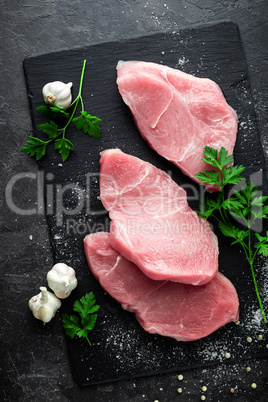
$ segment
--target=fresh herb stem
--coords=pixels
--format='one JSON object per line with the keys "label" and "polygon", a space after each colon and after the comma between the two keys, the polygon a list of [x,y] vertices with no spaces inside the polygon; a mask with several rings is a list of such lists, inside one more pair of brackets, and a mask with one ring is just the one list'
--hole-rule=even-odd
{"label": "fresh herb stem", "polygon": [[84,105],[82,97],[80,98],[81,108],[81,112],[84,112]]}
{"label": "fresh herb stem", "polygon": [[[255,275],[253,263],[254,259],[254,256],[249,262],[250,266],[253,280],[255,290],[257,298],[260,308],[261,312],[263,317],[264,323],[267,323],[267,320],[262,303],[259,292]],[[256,253],[253,254],[256,255]]]}
{"label": "fresh herb stem", "polygon": [[79,90],[79,95],[77,95],[81,97],[83,83],[84,75],[86,64],[86,60],[84,60],[83,63],[81,75],[80,79]]}
{"label": "fresh herb stem", "polygon": [[[238,191],[234,192],[233,196],[226,199],[224,189],[227,184],[237,184],[243,180],[240,174],[245,170],[244,166],[235,166],[231,167],[230,163],[234,160],[232,155],[227,156],[228,152],[224,147],[219,152],[212,148],[206,147],[204,151],[204,156],[202,160],[217,168],[218,172],[206,170],[195,175],[201,182],[221,187],[221,192],[216,201],[207,198],[205,208],[198,214],[206,218],[212,217],[217,220],[221,232],[226,236],[234,239],[233,244],[239,243],[242,247],[250,267],[252,277],[255,291],[264,322],[268,323],[261,300],[254,270],[254,261],[258,253],[268,257],[268,230],[266,236],[262,236],[257,233],[255,235],[258,241],[253,244],[252,231],[253,225],[257,219],[268,219],[268,206],[264,204],[268,197],[266,196],[256,197],[258,190],[253,184],[249,182]],[[235,217],[242,219],[247,229],[246,231],[234,226],[229,218],[230,214]],[[253,253],[253,245],[256,249]]]}
{"label": "fresh herb stem", "polygon": [[[86,64],[86,60],[84,60],[83,63],[81,75],[80,77],[79,90],[78,94],[76,98],[72,104],[65,110],[69,109],[74,103],[74,107],[70,117],[65,127],[59,130],[60,131],[61,131],[64,139],[66,130],[72,121],[80,101],[83,106],[83,104],[82,95],[82,89],[84,76]],[[84,110],[84,109],[82,106],[82,110]]]}
{"label": "fresh herb stem", "polygon": [[91,342],[89,340],[88,336],[85,337],[90,346],[92,346]]}

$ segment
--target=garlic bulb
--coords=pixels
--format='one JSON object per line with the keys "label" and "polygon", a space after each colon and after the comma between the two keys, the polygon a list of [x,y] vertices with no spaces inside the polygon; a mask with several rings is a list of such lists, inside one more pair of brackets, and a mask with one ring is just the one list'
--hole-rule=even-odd
{"label": "garlic bulb", "polygon": [[67,298],[70,294],[72,290],[76,288],[77,284],[77,280],[75,274],[75,270],[63,263],[56,263],[53,267],[47,274],[47,279],[49,287],[54,291],[55,295],[61,299]]}
{"label": "garlic bulb", "polygon": [[40,287],[41,292],[37,295],[32,297],[29,301],[29,307],[31,310],[35,318],[41,320],[45,323],[49,322],[54,316],[56,312],[60,307],[61,306],[61,302],[55,295],[48,291],[46,287]]}
{"label": "garlic bulb", "polygon": [[48,83],[43,87],[42,92],[45,103],[58,108],[61,109],[66,109],[71,103],[72,99],[71,88],[73,84],[70,82],[66,84],[60,81],[55,81],[53,82]]}

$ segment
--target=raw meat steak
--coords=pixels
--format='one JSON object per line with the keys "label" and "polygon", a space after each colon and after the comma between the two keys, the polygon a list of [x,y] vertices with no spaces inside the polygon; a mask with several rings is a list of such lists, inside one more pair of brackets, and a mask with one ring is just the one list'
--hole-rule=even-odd
{"label": "raw meat steak", "polygon": [[166,281],[156,281],[149,278],[135,265],[122,256],[112,248],[109,241],[110,234],[102,232],[86,235],[84,240],[85,252],[90,269],[103,288],[107,292],[120,303],[124,309],[135,313],[137,319],[143,328],[150,333],[156,333],[174,338],[179,341],[192,341],[205,337],[227,323],[238,319],[238,311],[239,303],[236,291],[231,282],[219,272],[215,276],[208,284],[201,286],[188,285]]}
{"label": "raw meat steak", "polygon": [[100,198],[105,208],[109,211],[112,222],[110,228],[111,234],[110,243],[123,256],[137,265],[150,278],[158,280],[168,280],[196,285],[204,284],[211,280],[218,270],[218,242],[207,221],[200,217],[188,206],[185,190],[176,184],[169,175],[149,163],[138,158],[124,153],[117,149],[102,151],[100,162]]}
{"label": "raw meat steak", "polygon": [[[117,82],[119,91],[124,101],[131,111],[140,132],[143,137],[155,151],[176,165],[187,175],[192,179],[198,182],[194,175],[207,169],[211,170],[211,167],[201,160],[205,146],[209,146],[219,150],[224,146],[231,154],[235,145],[237,130],[237,116],[235,112],[227,103],[219,86],[210,79],[197,77],[169,67],[148,62],[130,61],[124,62],[120,61],[117,66]],[[206,185],[208,191],[215,191],[220,189],[216,186]]]}

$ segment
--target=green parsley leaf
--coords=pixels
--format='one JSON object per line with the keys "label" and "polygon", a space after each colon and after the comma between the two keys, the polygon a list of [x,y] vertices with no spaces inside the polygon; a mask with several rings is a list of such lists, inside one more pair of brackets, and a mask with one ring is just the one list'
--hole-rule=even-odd
{"label": "green parsley leaf", "polygon": [[260,206],[259,210],[252,209],[251,211],[254,216],[255,219],[268,219],[268,206],[266,205],[261,207]]}
{"label": "green parsley leaf", "polygon": [[232,208],[230,211],[232,215],[237,217],[240,218],[244,219],[247,215],[249,212],[250,211],[248,207],[243,207],[245,208],[240,209],[242,208]]}
{"label": "green parsley leaf", "polygon": [[237,198],[237,200],[239,200],[241,204],[246,205],[248,205],[248,201],[246,197],[239,191],[234,191],[234,195],[233,199]]}
{"label": "green parsley leaf", "polygon": [[63,162],[67,159],[70,153],[70,151],[74,149],[72,142],[65,138],[60,138],[55,141],[55,149],[57,149],[62,157]]}
{"label": "green parsley leaf", "polygon": [[212,199],[207,201],[207,203],[210,208],[217,209],[221,206],[220,199],[220,194],[219,194],[216,200],[214,200]]}
{"label": "green parsley leaf", "polygon": [[208,164],[209,164],[216,168],[212,170],[206,170],[194,175],[199,179],[201,183],[216,185],[221,185],[222,189],[225,184],[237,184],[244,179],[239,175],[246,169],[242,166],[234,166],[236,167],[229,166],[233,160],[233,155],[228,155],[228,151],[223,147],[221,148],[219,152],[217,150],[207,146],[205,148],[203,154],[205,155],[201,159]]}
{"label": "green parsley leaf", "polygon": [[78,301],[75,302],[73,307],[74,311],[78,312],[82,319],[88,316],[88,314],[90,314],[94,313],[98,310],[100,306],[95,304],[96,302],[95,297],[93,292],[90,292],[84,296]]}
{"label": "green parsley leaf", "polygon": [[97,318],[96,310],[97,312],[100,306],[96,304],[95,296],[93,292],[89,292],[89,293],[82,297],[79,301],[75,301],[73,306],[73,310],[79,314],[79,316],[63,314],[62,319],[63,326],[67,335],[73,339],[76,335],[80,338],[85,338],[88,342],[90,346],[92,346],[89,340],[88,336],[88,332],[94,328]]}
{"label": "green parsley leaf", "polygon": [[257,243],[253,246],[258,250],[259,254],[260,254],[266,257],[268,256],[268,232],[266,232],[266,236],[262,236],[258,233],[255,233],[255,235],[259,241],[259,243]]}
{"label": "green parsley leaf", "polygon": [[204,155],[201,159],[208,164],[218,168],[221,169],[221,165],[218,159],[218,152],[217,150],[212,148],[213,147],[206,146],[203,152]]}
{"label": "green parsley leaf", "polygon": [[219,152],[219,160],[221,168],[223,168],[230,164],[233,160],[233,156],[232,155],[226,156],[228,155],[228,151],[223,147],[222,147]]}
{"label": "green parsley leaf", "polygon": [[64,118],[68,119],[69,117],[69,112],[68,114],[65,110],[61,109],[51,106],[50,109],[54,114],[55,117],[53,118]]}
{"label": "green parsley leaf", "polygon": [[199,212],[198,211],[198,215],[207,219],[211,216],[213,216],[214,211],[220,209],[221,207],[221,194],[219,193],[216,200],[210,199],[207,196],[205,199],[204,205],[200,205],[201,208]]}
{"label": "green parsley leaf", "polygon": [[263,206],[265,201],[267,201],[268,197],[266,196],[259,196],[261,197],[257,197],[253,198],[252,202],[251,203],[252,205],[259,206]]}
{"label": "green parsley leaf", "polygon": [[69,117],[69,113],[62,109],[60,109],[56,107],[46,105],[42,105],[36,108],[38,110],[51,120],[59,118],[64,118],[68,119]]}
{"label": "green parsley leaf", "polygon": [[35,137],[29,136],[30,139],[26,142],[25,146],[20,151],[30,155],[31,156],[35,156],[37,161],[38,160],[40,159],[44,156],[46,152],[46,148],[47,142],[44,141]]}
{"label": "green parsley leaf", "polygon": [[38,106],[36,109],[45,115],[45,116],[50,117],[49,115],[51,111],[50,112],[50,107],[47,105],[40,105],[42,106]]}
{"label": "green parsley leaf", "polygon": [[257,187],[250,182],[247,182],[246,185],[241,188],[240,193],[241,194],[244,196],[247,201],[248,204],[250,204],[251,200],[258,192],[258,191]]}
{"label": "green parsley leaf", "polygon": [[77,130],[81,130],[85,133],[96,138],[100,138],[100,129],[98,125],[97,124],[101,122],[101,119],[97,118],[96,116],[92,116],[85,111],[81,111],[81,113],[79,117],[73,118],[73,122],[74,122],[77,129]]}
{"label": "green parsley leaf", "polygon": [[82,320],[82,324],[85,330],[92,330],[94,328],[96,320],[97,320],[97,314],[90,314],[92,315],[83,318]]}
{"label": "green parsley leaf", "polygon": [[225,236],[230,237],[235,239],[234,243],[233,241],[232,244],[232,245],[236,243],[243,243],[244,239],[249,236],[249,231],[245,231],[237,228],[237,227],[226,224],[222,222],[219,222],[219,227],[221,231]]}
{"label": "green parsley leaf", "polygon": [[198,215],[207,219],[212,215],[213,215],[215,208],[209,208],[207,209],[201,213],[198,214]]}
{"label": "green parsley leaf", "polygon": [[58,127],[54,121],[50,121],[50,123],[44,123],[37,126],[38,128],[49,136],[49,138],[53,139],[57,137],[58,135]]}
{"label": "green parsley leaf", "polygon": [[67,335],[73,339],[77,333],[78,332],[81,330],[80,325],[78,321],[78,317],[74,315],[72,315],[68,316],[67,314],[63,314],[62,317],[62,323],[64,328]]}
{"label": "green parsley leaf", "polygon": [[222,202],[221,207],[227,210],[228,209],[232,210],[236,210],[240,208],[244,209],[244,205],[238,200],[234,198],[229,198],[231,199],[227,199]]}
{"label": "green parsley leaf", "polygon": [[220,178],[220,172],[218,171],[213,170],[209,171],[210,170],[206,170],[203,172],[201,172],[195,175],[202,183],[211,184],[219,184],[221,183]]}
{"label": "green parsley leaf", "polygon": [[267,236],[265,236],[265,237],[260,235],[259,233],[255,233],[255,235],[260,242],[267,241]]}
{"label": "green parsley leaf", "polygon": [[225,169],[224,169],[222,173],[223,173],[224,183],[227,184],[237,184],[243,180],[243,176],[242,178],[240,175],[245,169],[245,167],[243,166],[236,166],[230,167],[230,166]]}
{"label": "green parsley leaf", "polygon": [[258,253],[264,256],[265,257],[267,257],[268,255],[268,244],[258,243],[257,243],[253,246],[258,249]]}
{"label": "green parsley leaf", "polygon": [[223,222],[219,222],[219,227],[221,231],[225,236],[230,237],[237,239],[237,228],[236,228],[233,226],[227,224]]}

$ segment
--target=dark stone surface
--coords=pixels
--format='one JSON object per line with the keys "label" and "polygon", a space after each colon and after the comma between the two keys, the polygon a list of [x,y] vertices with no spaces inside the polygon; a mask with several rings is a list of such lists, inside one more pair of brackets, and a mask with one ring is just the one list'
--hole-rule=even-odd
{"label": "dark stone surface", "polygon": [[[265,154],[268,155],[268,115],[267,110],[268,90],[267,55],[268,9],[266,0],[241,0],[233,1],[197,0],[187,1],[167,0],[159,5],[154,1],[113,0],[83,1],[21,1],[0,1],[1,10],[0,23],[1,28],[0,57],[1,69],[0,84],[0,125],[2,145],[0,150],[1,176],[1,288],[1,400],[12,401],[123,401],[200,401],[202,384],[207,386],[207,401],[267,401],[267,359],[257,359],[235,364],[225,364],[217,367],[185,371],[183,381],[177,379],[178,373],[174,373],[84,388],[77,387],[72,378],[66,351],[65,339],[61,330],[59,316],[55,317],[48,327],[33,319],[27,305],[29,298],[38,292],[39,286],[45,283],[46,274],[53,264],[46,220],[42,213],[29,216],[16,213],[5,198],[12,180],[21,172],[27,172],[31,176],[37,173],[36,161],[19,152],[32,128],[22,64],[26,57],[36,54],[89,45],[91,43],[124,38],[165,30],[177,30],[196,23],[229,18],[236,22],[239,26],[247,60],[253,98]],[[35,208],[37,204],[36,179],[22,181],[16,188],[12,198],[20,208]],[[250,388],[252,381],[257,383],[256,391]],[[249,363],[252,372],[246,373],[245,367]],[[184,391],[179,396],[177,389],[180,385]],[[235,395],[230,394],[230,387],[235,387]],[[256,339],[257,333],[253,331],[249,335]],[[263,348],[268,343],[268,339],[263,339]],[[254,312],[249,310],[249,317]]]}

